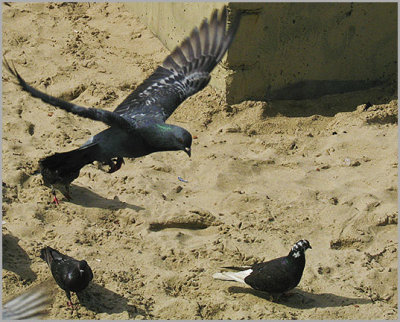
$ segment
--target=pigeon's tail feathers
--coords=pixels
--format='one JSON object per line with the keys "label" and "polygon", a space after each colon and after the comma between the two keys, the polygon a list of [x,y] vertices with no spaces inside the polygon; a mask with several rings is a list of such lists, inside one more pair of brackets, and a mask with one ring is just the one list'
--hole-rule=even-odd
{"label": "pigeon's tail feathers", "polygon": [[222,272],[220,273],[216,273],[212,275],[214,276],[212,276],[214,279],[230,281],[234,281],[237,279],[234,279],[230,276],[225,273],[227,272]]}
{"label": "pigeon's tail feathers", "polygon": [[252,269],[248,269],[248,270],[237,272],[227,272],[215,273],[213,276],[214,279],[216,279],[228,281],[235,281],[243,283],[245,283],[244,279],[249,275],[252,273]]}
{"label": "pigeon's tail feathers", "polygon": [[50,268],[53,261],[59,261],[69,257],[65,255],[64,255],[58,251],[48,246],[47,246],[41,249],[41,251],[40,258],[47,262]]}
{"label": "pigeon's tail feathers", "polygon": [[51,292],[47,283],[45,283],[33,288],[18,296],[9,301],[3,305],[2,316],[2,320],[12,320],[33,319],[37,319],[42,317],[47,314],[47,309],[52,300]]}
{"label": "pigeon's tail feathers", "polygon": [[53,258],[52,254],[51,254],[53,250],[52,248],[47,246],[47,247],[42,248],[40,252],[40,258],[46,262],[49,266],[50,267],[53,260]]}
{"label": "pigeon's tail feathers", "polygon": [[53,170],[72,171],[80,170],[83,166],[94,161],[95,161],[98,149],[98,144],[94,144],[85,147],[61,153],[56,153],[50,156],[40,160],[40,165],[49,169]]}
{"label": "pigeon's tail feathers", "polygon": [[87,164],[91,163],[97,159],[99,155],[99,148],[97,144],[93,144],[70,151],[61,153],[56,153],[40,160],[39,163],[40,169],[44,182],[49,185],[60,183],[68,185],[79,176],[80,169]]}

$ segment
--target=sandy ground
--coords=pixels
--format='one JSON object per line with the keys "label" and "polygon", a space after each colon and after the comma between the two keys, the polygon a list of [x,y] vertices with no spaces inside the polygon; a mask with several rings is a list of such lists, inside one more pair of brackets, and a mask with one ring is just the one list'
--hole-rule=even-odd
{"label": "sandy ground", "polygon": [[[50,278],[50,270],[39,257],[40,248],[48,245],[79,259],[87,259],[94,272],[94,280],[82,294],[79,307],[74,312],[67,307],[65,293],[54,286],[55,299],[48,318],[60,319],[397,319],[397,102],[384,97],[380,105],[354,107],[352,112],[337,113],[334,117],[319,116],[299,117],[271,116],[275,103],[247,102],[229,107],[210,86],[187,101],[170,117],[170,122],[185,127],[195,136],[191,159],[182,152],[165,152],[126,162],[120,171],[109,175],[96,164],[84,167],[79,178],[73,182],[71,203],[63,199],[58,208],[52,203],[50,191],[35,172],[40,158],[56,152],[67,151],[80,146],[90,136],[105,128],[103,124],[76,117],[47,105],[23,92],[3,73],[3,187],[3,300]],[[164,58],[168,52],[152,34],[120,4],[14,4],[3,7],[3,52],[28,82],[49,93],[84,105],[113,110]],[[308,239],[313,248],[306,253],[307,260],[303,278],[291,296],[277,303],[269,301],[268,296],[233,282],[215,281],[211,277],[221,266],[249,264],[287,254],[292,244],[302,238]],[[188,183],[179,182],[178,176],[186,179]]]}

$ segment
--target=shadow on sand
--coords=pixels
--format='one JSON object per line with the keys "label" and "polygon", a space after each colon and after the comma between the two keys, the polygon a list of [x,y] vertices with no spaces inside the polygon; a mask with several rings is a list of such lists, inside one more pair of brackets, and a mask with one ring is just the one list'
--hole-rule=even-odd
{"label": "shadow on sand", "polygon": [[87,288],[83,291],[77,294],[80,304],[90,310],[96,313],[106,313],[110,314],[117,313],[121,313],[127,311],[130,319],[131,319],[138,315],[141,315],[145,317],[149,315],[147,312],[133,305],[128,304],[128,300],[124,297],[98,284],[91,282]]}
{"label": "shadow on sand", "polygon": [[32,281],[36,280],[36,274],[30,269],[31,260],[27,253],[18,244],[19,240],[18,238],[8,233],[2,235],[2,259],[3,269],[11,271],[19,275],[23,280],[27,280]]}
{"label": "shadow on sand", "polygon": [[[351,298],[337,295],[330,293],[322,293],[318,294],[307,292],[296,288],[287,295],[283,295],[280,297],[275,302],[289,307],[301,309],[319,308],[336,307],[364,304],[371,303],[371,299],[357,298]],[[271,297],[269,293],[255,290],[251,288],[232,286],[227,289],[232,293],[247,293],[270,301]]]}
{"label": "shadow on sand", "polygon": [[267,93],[265,100],[268,102],[267,108],[263,111],[263,117],[272,117],[281,114],[288,117],[307,117],[315,115],[329,116],[333,116],[340,112],[351,112],[355,110],[357,106],[368,103],[373,104],[381,104],[397,98],[397,82],[384,83],[378,80],[374,81],[352,80],[306,80],[284,86],[286,87]]}
{"label": "shadow on sand", "polygon": [[[71,191],[70,189],[72,199],[69,202],[86,207],[93,208],[113,209],[114,210],[120,209],[124,209],[128,208],[137,211],[144,210],[143,207],[138,206],[121,201],[117,199],[108,199],[101,196],[92,191],[87,188],[75,185],[71,185]],[[64,197],[61,202],[68,202]]]}

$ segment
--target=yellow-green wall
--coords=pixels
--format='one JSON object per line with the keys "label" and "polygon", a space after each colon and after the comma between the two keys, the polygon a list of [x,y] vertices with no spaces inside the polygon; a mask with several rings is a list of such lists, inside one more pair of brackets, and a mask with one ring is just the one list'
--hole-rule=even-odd
{"label": "yellow-green wall", "polygon": [[349,91],[371,87],[380,82],[397,79],[397,3],[243,3],[205,2],[191,3],[169,2],[125,3],[161,40],[171,50],[185,38],[195,26],[199,25],[203,18],[210,16],[213,9],[227,4],[232,11],[232,15],[240,11],[244,14],[236,37],[224,61],[213,73],[212,86],[226,93],[228,102],[236,103],[246,99],[284,99],[285,95],[294,99],[311,98],[319,93],[331,93],[337,91]]}

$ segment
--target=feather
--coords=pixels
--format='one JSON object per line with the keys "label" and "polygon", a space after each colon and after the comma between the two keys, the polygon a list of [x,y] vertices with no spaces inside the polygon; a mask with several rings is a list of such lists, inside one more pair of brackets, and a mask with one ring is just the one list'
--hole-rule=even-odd
{"label": "feather", "polygon": [[244,279],[252,273],[253,271],[252,269],[248,269],[248,270],[237,272],[227,272],[215,273],[213,276],[214,279],[226,280],[227,281],[235,281],[243,283],[245,283]]}

